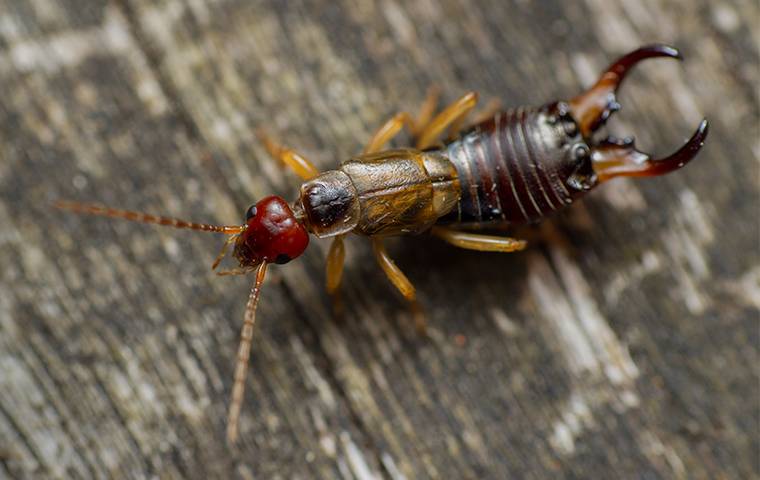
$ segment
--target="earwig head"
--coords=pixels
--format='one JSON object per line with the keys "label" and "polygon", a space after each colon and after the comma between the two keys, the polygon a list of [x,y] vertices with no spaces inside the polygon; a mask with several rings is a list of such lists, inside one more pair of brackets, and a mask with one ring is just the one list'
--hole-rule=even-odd
{"label": "earwig head", "polygon": [[[235,237],[233,255],[240,263],[242,273],[256,268],[256,279],[247,303],[234,374],[234,381],[228,414],[227,439],[230,445],[234,443],[238,436],[238,423],[243,401],[247,368],[251,350],[252,335],[257,306],[268,263],[284,264],[301,255],[309,244],[308,232],[285,200],[278,196],[267,196],[247,209],[244,230]],[[213,266],[216,267],[224,253],[224,249]]]}
{"label": "earwig head", "polygon": [[255,269],[256,279],[251,291],[246,307],[240,344],[236,361],[232,394],[228,416],[227,437],[230,444],[234,443],[238,434],[238,421],[242,405],[247,367],[251,349],[251,342],[257,306],[268,263],[286,263],[302,254],[308,244],[308,233],[285,201],[281,197],[271,196],[263,199],[248,209],[245,225],[217,225],[197,223],[173,218],[83,203],[66,201],[57,201],[53,205],[57,208],[83,214],[123,219],[129,221],[202,231],[227,234],[229,236],[212,267],[216,269],[222,260],[229,245],[235,243],[234,255],[238,260],[243,268],[216,273],[219,275],[230,275],[250,272]]}
{"label": "earwig head", "polygon": [[656,44],[638,49],[624,56],[611,65],[601,76],[595,85],[582,94],[574,98],[565,105],[570,114],[575,121],[581,134],[590,147],[589,155],[594,176],[594,182],[606,180],[618,176],[653,176],[665,174],[681,167],[694,158],[703,145],[708,132],[708,124],[706,120],[702,121],[689,141],[673,154],[663,159],[653,159],[647,154],[635,149],[633,139],[618,140],[610,136],[599,142],[592,141],[593,134],[603,126],[612,113],[621,108],[616,98],[616,92],[631,68],[644,59],[658,57],[667,57],[682,60],[682,56],[678,50],[669,46]]}
{"label": "earwig head", "polygon": [[263,262],[270,263],[284,264],[301,255],[309,244],[308,232],[299,221],[285,200],[277,196],[269,196],[261,200],[249,208],[246,214],[246,227],[237,239],[233,254],[243,267],[255,266]]}

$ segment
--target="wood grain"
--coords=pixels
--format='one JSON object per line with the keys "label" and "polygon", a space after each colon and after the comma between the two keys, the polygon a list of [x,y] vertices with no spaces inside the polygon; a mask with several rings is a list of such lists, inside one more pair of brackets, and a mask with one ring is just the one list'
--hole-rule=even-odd
{"label": "wood grain", "polygon": [[[4,0],[0,2],[0,372],[0,478],[749,478],[758,476],[758,311],[760,304],[758,157],[758,8],[755,2],[588,0],[573,3],[490,0],[381,0],[247,1],[121,0],[112,2]],[[344,292],[346,318],[334,319],[324,287],[323,265],[328,244],[317,240],[300,261],[270,271],[260,308],[238,446],[225,446],[224,423],[239,327],[251,278],[216,278],[209,268],[221,243],[221,237],[62,214],[49,206],[57,198],[91,201],[207,222],[236,223],[252,201],[272,192],[292,197],[298,182],[269,159],[254,133],[259,126],[326,169],[360,150],[374,128],[398,110],[416,110],[430,84],[442,85],[447,102],[472,89],[507,105],[538,104],[576,94],[615,56],[656,40],[682,47],[686,62],[653,61],[640,67],[622,89],[623,111],[611,125],[620,134],[635,133],[644,149],[666,153],[685,139],[703,115],[712,122],[708,146],[689,168],[659,179],[611,182],[583,203],[536,228],[514,233],[532,240],[527,252],[505,255],[457,251],[425,235],[391,243],[391,253],[417,287],[430,317],[430,339],[416,337],[403,303],[373,263],[370,246],[356,238],[348,242]]]}

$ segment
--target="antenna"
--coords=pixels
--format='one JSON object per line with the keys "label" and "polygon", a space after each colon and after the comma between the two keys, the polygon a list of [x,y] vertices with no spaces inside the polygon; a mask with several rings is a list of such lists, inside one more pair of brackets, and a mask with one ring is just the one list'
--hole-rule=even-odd
{"label": "antenna", "polygon": [[267,262],[261,262],[256,271],[256,277],[247,302],[243,325],[240,336],[240,342],[237,354],[234,375],[234,379],[228,416],[227,429],[227,440],[230,445],[236,442],[238,434],[238,423],[244,395],[246,377],[250,355],[256,309],[267,268]]}
{"label": "antenna", "polygon": [[70,201],[62,201],[60,200],[53,203],[53,207],[63,210],[74,212],[80,214],[117,218],[140,223],[161,225],[177,228],[220,233],[232,235],[241,233],[245,229],[245,225],[239,225],[227,226],[206,224],[191,222],[174,218],[159,216],[127,210],[117,209],[95,204],[89,204]]}

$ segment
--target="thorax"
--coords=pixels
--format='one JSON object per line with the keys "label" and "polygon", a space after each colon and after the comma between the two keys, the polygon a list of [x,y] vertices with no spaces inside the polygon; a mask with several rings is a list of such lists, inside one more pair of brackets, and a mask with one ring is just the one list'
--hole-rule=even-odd
{"label": "thorax", "polygon": [[394,235],[418,233],[427,229],[439,218],[456,206],[460,193],[457,171],[448,159],[436,152],[407,149],[400,149],[353,157],[345,162],[336,170],[326,172],[302,185],[299,199],[308,227],[317,237],[328,237],[350,232],[367,235]]}

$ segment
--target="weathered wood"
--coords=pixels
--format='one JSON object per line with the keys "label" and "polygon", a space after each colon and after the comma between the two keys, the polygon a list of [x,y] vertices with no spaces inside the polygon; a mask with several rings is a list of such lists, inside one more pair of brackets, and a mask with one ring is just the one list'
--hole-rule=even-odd
{"label": "weathered wood", "polygon": [[[758,310],[760,306],[760,256],[758,252],[758,64],[755,2],[508,1],[327,1],[293,2],[226,0],[221,2],[121,0],[112,3],[6,0],[0,4],[0,264],[0,477],[23,478],[505,478],[569,477],[744,478],[758,476]],[[259,126],[310,156],[324,170],[360,149],[372,130],[398,109],[415,110],[430,83],[442,85],[449,100],[472,88],[507,105],[536,104],[577,93],[616,55],[651,41],[666,41],[683,48],[687,62],[651,61],[627,81],[614,131],[637,134],[642,145],[664,153],[680,142],[704,114],[712,121],[709,144],[693,165],[671,176],[643,181],[616,181],[539,229],[516,232],[533,240],[528,252],[501,256],[459,251],[425,236],[392,243],[391,251],[417,287],[430,316],[430,339],[416,337],[404,306],[373,263],[369,246],[355,239],[348,242],[344,321],[334,319],[322,284],[326,242],[315,242],[302,260],[272,271],[263,293],[238,447],[224,445],[224,423],[239,327],[250,279],[214,277],[208,269],[221,242],[217,237],[60,214],[48,206],[56,198],[89,200],[203,221],[237,222],[251,201],[271,192],[292,195],[296,182],[268,158],[253,132]]]}

